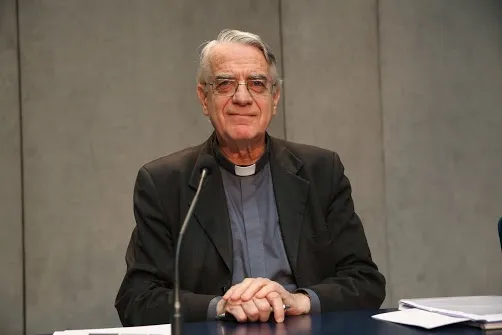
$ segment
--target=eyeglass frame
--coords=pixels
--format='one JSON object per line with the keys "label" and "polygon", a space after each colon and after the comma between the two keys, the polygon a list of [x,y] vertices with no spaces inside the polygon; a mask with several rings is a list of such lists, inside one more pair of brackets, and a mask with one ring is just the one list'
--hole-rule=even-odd
{"label": "eyeglass frame", "polygon": [[[231,77],[222,76],[218,76],[211,82],[205,82],[205,85],[211,85],[213,94],[220,96],[231,97],[235,96],[240,85],[245,85],[246,89],[251,96],[264,96],[266,92],[268,94],[272,93],[274,89],[277,85],[277,81],[273,81],[268,78],[264,76],[258,75],[259,76],[252,77],[245,80],[245,82],[240,82],[236,79]],[[228,95],[219,93],[216,91],[215,84],[216,80],[227,80],[232,82],[236,82],[235,89],[233,93]],[[250,81],[263,81],[267,83],[271,83],[271,87],[262,93],[258,93],[250,90],[248,85]]]}

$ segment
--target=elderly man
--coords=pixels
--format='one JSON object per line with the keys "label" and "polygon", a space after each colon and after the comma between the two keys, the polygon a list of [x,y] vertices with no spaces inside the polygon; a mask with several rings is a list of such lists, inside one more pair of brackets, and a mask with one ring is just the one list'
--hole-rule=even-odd
{"label": "elderly man", "polygon": [[[268,321],[272,311],[276,322],[282,322],[285,316],[361,308],[379,308],[385,296],[385,280],[372,260],[361,221],[354,211],[350,184],[338,155],[334,152],[311,146],[288,142],[269,136],[266,130],[277,111],[281,88],[274,55],[258,35],[234,30],[224,30],[201,50],[197,90],[203,112],[210,120],[214,128],[214,134],[204,143],[150,162],[139,169],[134,192],[134,211],[136,223],[126,255],[127,272],[117,295],[116,307],[124,326],[169,323],[172,310],[175,247],[181,225],[195,192],[200,175],[199,163],[203,156],[212,156],[216,163],[203,188],[194,215],[186,231],[180,256],[181,301],[185,321],[211,320],[221,313],[229,312],[240,322]],[[283,305],[291,306],[285,312]]]}

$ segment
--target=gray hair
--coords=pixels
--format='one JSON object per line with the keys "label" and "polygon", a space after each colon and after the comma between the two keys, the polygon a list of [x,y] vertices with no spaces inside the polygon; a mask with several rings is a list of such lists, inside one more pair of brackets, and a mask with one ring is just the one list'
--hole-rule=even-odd
{"label": "gray hair", "polygon": [[273,82],[278,84],[279,86],[281,81],[278,74],[276,62],[276,58],[266,43],[257,35],[252,33],[236,30],[225,29],[220,32],[216,40],[209,41],[202,44],[203,47],[200,54],[200,58],[199,67],[197,73],[197,84],[205,84],[212,74],[211,75],[210,62],[210,51],[217,45],[227,43],[234,43],[252,46],[260,50],[263,54],[269,66],[269,73],[272,77]]}

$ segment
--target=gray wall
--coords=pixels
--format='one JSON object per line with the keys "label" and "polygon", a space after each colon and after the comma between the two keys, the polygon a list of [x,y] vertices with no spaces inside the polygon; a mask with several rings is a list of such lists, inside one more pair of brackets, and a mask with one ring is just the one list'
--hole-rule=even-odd
{"label": "gray wall", "polygon": [[385,165],[385,186],[390,278],[393,297],[475,294],[502,294],[502,261],[496,228],[496,223],[502,212],[502,1],[399,1],[385,0],[380,2],[380,43],[382,71],[382,94]]}
{"label": "gray wall", "polygon": [[[502,294],[501,252],[496,235],[496,220],[502,213],[502,94],[502,3],[495,0],[450,1],[446,0],[270,1],[213,1],[210,7],[203,1],[39,1],[18,0],[22,106],[18,105],[15,0],[0,2],[0,185],[0,217],[2,224],[0,261],[10,267],[0,275],[0,334],[21,334],[25,320],[27,335],[67,328],[101,327],[119,325],[112,303],[125,268],[124,253],[133,225],[131,193],[137,170],[144,162],[203,140],[211,130],[197,103],[195,91],[196,48],[228,26],[259,33],[277,53],[283,67],[284,87],[281,111],[271,126],[272,134],[290,140],[322,146],[339,152],[352,182],[356,208],[364,222],[374,258],[388,279],[388,296],[384,306],[395,306],[399,298],[439,295]],[[22,207],[26,261],[22,261]],[[21,157],[23,162],[24,190],[21,185]],[[26,273],[26,286],[23,290],[23,268]]]}
{"label": "gray wall", "polygon": [[288,140],[316,145],[338,151],[352,184],[356,210],[363,220],[374,258],[384,275],[388,276],[387,244],[385,230],[385,213],[381,116],[379,97],[378,33],[377,28],[377,1],[324,0],[320,1],[283,1],[283,38],[285,78],[286,133]]}
{"label": "gray wall", "polygon": [[[113,326],[119,322],[112,304],[125,269],[124,253],[133,225],[131,201],[134,180],[138,169],[142,164],[161,155],[198,143],[208,136],[211,128],[198,105],[195,92],[196,48],[223,28],[236,26],[262,34],[275,50],[280,50],[277,2],[267,2],[257,6],[253,0],[229,3],[223,0],[212,3],[210,7],[171,1],[129,1],[125,7],[122,0],[106,1],[20,1],[22,57],[25,178],[27,334],[59,328]],[[252,11],[255,15],[266,18],[265,25],[250,16],[243,20],[232,14],[218,22],[214,20],[221,12],[240,13]],[[284,127],[278,127],[279,137]]]}

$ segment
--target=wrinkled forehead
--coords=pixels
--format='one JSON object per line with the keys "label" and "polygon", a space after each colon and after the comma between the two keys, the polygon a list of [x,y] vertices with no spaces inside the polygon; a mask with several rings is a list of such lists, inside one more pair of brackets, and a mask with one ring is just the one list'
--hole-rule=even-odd
{"label": "wrinkled forehead", "polygon": [[262,76],[269,77],[269,65],[260,49],[253,46],[231,43],[224,44],[216,45],[211,51],[210,57],[211,61],[211,70],[213,77],[219,76],[232,77],[238,79],[245,79],[251,77]]}

